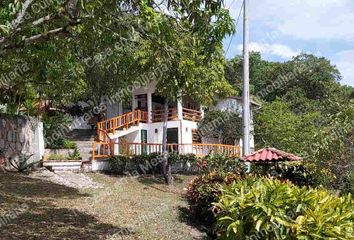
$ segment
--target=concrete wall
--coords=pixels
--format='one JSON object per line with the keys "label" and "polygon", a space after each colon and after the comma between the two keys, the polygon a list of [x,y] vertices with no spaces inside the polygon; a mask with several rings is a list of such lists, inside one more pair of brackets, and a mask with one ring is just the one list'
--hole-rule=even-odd
{"label": "concrete wall", "polygon": [[22,116],[12,116],[4,114],[0,114],[0,148],[5,150],[5,154],[7,158],[18,159],[19,154],[26,154],[30,155],[33,154],[32,161],[37,161],[42,159],[44,154],[44,143],[43,128],[43,124],[35,119]]}

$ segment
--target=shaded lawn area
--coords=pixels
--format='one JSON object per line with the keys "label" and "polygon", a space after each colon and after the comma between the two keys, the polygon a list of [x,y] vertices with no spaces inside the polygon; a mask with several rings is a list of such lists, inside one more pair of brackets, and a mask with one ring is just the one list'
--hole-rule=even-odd
{"label": "shaded lawn area", "polygon": [[[10,173],[0,175],[0,217],[0,239],[89,239],[182,239],[207,239],[204,234],[181,219],[180,209],[184,209],[188,206],[183,197],[184,189],[193,176],[176,176],[175,184],[171,187],[164,185],[162,178],[152,176],[135,178],[112,176],[101,174],[87,174],[93,179],[102,184],[105,188],[97,189],[87,189],[79,190],[56,184],[48,181],[33,179],[24,175]],[[18,209],[22,206],[29,206],[22,212],[17,212],[14,219],[4,217],[14,213],[14,209]]]}

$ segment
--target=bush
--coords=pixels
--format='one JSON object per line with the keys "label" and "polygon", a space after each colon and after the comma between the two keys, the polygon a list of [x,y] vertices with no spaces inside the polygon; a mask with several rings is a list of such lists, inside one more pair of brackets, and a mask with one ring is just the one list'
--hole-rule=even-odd
{"label": "bush", "polygon": [[[127,157],[125,156],[115,156],[109,159],[111,172],[120,174],[126,171],[138,171],[139,174],[161,174],[162,172],[163,160],[163,156],[158,153],[153,153],[149,154],[145,154]],[[169,162],[172,164],[176,164],[181,163],[183,166],[181,171],[186,171],[190,170],[187,165],[187,163],[195,164],[197,160],[195,154],[178,155],[180,154],[173,152],[169,154]]]}
{"label": "bush", "polygon": [[125,156],[113,156],[108,160],[109,166],[110,171],[113,173],[118,174],[122,174],[126,171],[129,161],[131,161],[131,159],[129,157]]}
{"label": "bush", "polygon": [[135,165],[133,166],[131,170],[136,170],[141,174],[160,174],[162,170],[162,157],[160,154],[156,153],[152,153],[150,154],[146,154],[134,156],[132,157],[132,161]]}
{"label": "bush", "polygon": [[50,160],[66,160],[67,158],[67,156],[60,154],[51,154],[47,156],[47,159]]}
{"label": "bush", "polygon": [[188,190],[186,196],[188,202],[190,206],[190,210],[195,217],[209,227],[212,226],[216,219],[212,209],[213,205],[212,204],[218,200],[218,197],[221,192],[220,189],[223,184],[229,184],[239,179],[240,177],[239,175],[232,173],[212,172],[207,174],[199,176],[192,181],[189,185]]}
{"label": "bush", "polygon": [[[58,112],[57,112],[53,115],[49,115],[47,114],[43,116],[44,130],[45,139],[47,144],[48,148],[64,148],[65,144],[65,136],[62,134],[58,133],[58,129],[68,129],[73,120],[73,119],[69,114]],[[71,148],[73,149],[77,146],[73,147]]]}
{"label": "bush", "polygon": [[75,150],[71,153],[69,153],[68,160],[79,160],[83,159],[81,157],[81,155],[78,149],[76,147]]}
{"label": "bush", "polygon": [[199,161],[198,165],[201,166],[204,172],[222,171],[223,172],[237,172],[241,174],[244,172],[245,168],[245,164],[239,161],[239,159],[235,158],[231,158],[224,155],[218,154],[212,154],[206,156],[202,159]]}
{"label": "bush", "polygon": [[242,181],[235,182],[229,186],[224,187],[222,193],[216,206],[219,211],[216,228],[219,239],[327,239],[354,239],[354,230],[353,223],[354,219],[353,202],[351,195],[338,197],[324,190],[304,187],[298,187],[287,182],[282,182],[278,180],[259,178],[248,178]]}
{"label": "bush", "polygon": [[77,148],[77,144],[75,142],[65,139],[59,139],[50,143],[48,143],[47,148],[54,149],[75,149]]}
{"label": "bush", "polygon": [[18,172],[22,173],[26,173],[30,171],[33,166],[41,162],[41,160],[37,161],[31,161],[30,159],[32,158],[33,154],[30,155],[26,154],[20,154],[18,158],[18,159],[9,158],[9,162],[13,168],[15,168]]}

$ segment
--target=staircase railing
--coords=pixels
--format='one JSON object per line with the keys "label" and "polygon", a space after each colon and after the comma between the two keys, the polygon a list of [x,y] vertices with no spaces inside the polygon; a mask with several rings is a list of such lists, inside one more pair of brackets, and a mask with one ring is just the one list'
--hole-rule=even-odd
{"label": "staircase railing", "polygon": [[128,129],[129,128],[134,125],[139,125],[141,121],[142,122],[148,122],[148,113],[144,111],[138,110],[131,112],[121,115],[117,117],[113,118],[103,121],[97,123],[97,128],[98,142],[101,142],[108,143],[108,133],[113,133],[113,134],[118,130]]}

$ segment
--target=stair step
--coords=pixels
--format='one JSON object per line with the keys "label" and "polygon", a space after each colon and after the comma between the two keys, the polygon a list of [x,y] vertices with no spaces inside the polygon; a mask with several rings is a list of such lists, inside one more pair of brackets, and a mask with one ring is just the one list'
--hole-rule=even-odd
{"label": "stair step", "polygon": [[45,161],[44,163],[43,161],[43,166],[48,169],[55,172],[62,171],[80,171],[82,166],[82,162],[80,161]]}

